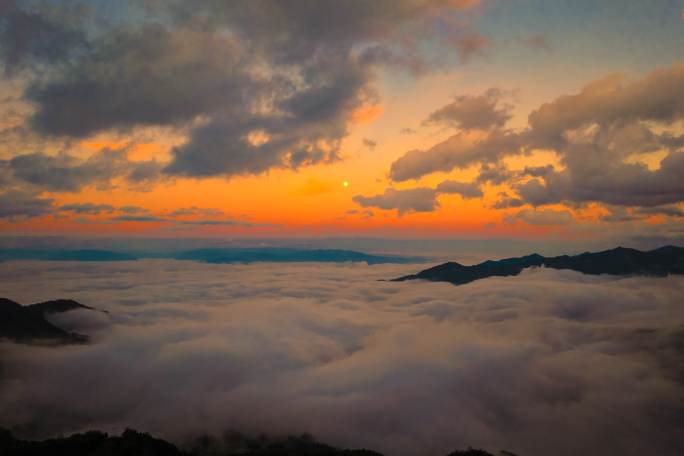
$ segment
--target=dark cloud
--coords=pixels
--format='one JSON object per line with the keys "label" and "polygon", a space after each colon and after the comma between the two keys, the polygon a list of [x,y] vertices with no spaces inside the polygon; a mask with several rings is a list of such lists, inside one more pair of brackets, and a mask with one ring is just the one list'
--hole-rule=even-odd
{"label": "dark cloud", "polygon": [[207,226],[234,226],[251,227],[256,225],[249,222],[242,220],[230,220],[196,219],[194,220],[184,220],[176,222],[184,225]]}
{"label": "dark cloud", "polygon": [[[257,174],[272,168],[296,168],[307,165],[338,160],[340,142],[347,132],[347,124],[350,114],[365,101],[373,97],[367,84],[369,69],[353,60],[321,57],[317,65],[322,65],[322,70],[305,75],[307,87],[286,96],[277,102],[278,114],[251,114],[242,110],[217,116],[205,125],[196,128],[191,131],[188,142],[174,149],[172,161],[166,169],[166,173],[190,176],[207,176],[219,174]],[[295,89],[287,84],[280,94],[274,94],[279,98]],[[262,141],[255,141],[252,135],[258,133],[262,135]]]}
{"label": "dark cloud", "polygon": [[456,96],[452,102],[433,112],[429,115],[423,124],[432,124],[443,125],[463,130],[483,130],[495,127],[502,127],[511,117],[510,111],[511,106],[506,104],[502,105],[501,101],[503,94],[500,89],[492,88],[483,93],[476,95],[464,95]]}
{"label": "dark cloud", "polygon": [[0,262],[0,277],[11,277],[4,286],[5,296],[26,303],[64,296],[109,311],[109,315],[63,314],[62,325],[91,334],[92,344],[58,348],[0,344],[4,377],[0,394],[0,425],[41,436],[97,428],[114,432],[129,426],[177,440],[200,433],[220,433],[227,429],[279,435],[306,432],[340,447],[365,447],[400,456],[444,454],[458,447],[504,448],[521,455],[681,455],[684,436],[680,413],[683,399],[681,277],[669,278],[585,276],[571,271],[529,270],[514,278],[492,278],[456,288],[446,283],[378,281],[416,271],[414,265],[308,264],[213,265],[178,261],[140,260],[136,262],[79,265],[26,262]]}
{"label": "dark cloud", "polygon": [[0,5],[0,57],[6,76],[12,76],[17,71],[37,63],[60,63],[75,53],[84,49],[86,45],[85,35],[78,27],[83,10],[77,6],[64,5],[62,10],[51,9],[45,4],[4,0]]}
{"label": "dark cloud", "polygon": [[477,179],[477,182],[482,183],[490,183],[494,185],[500,185],[506,182],[516,175],[503,164],[498,162],[496,163],[488,163],[481,165]]}
{"label": "dark cloud", "polygon": [[168,214],[173,217],[182,216],[194,215],[215,216],[219,216],[224,214],[224,212],[218,209],[214,208],[204,208],[193,206],[194,207],[189,207],[177,209]]}
{"label": "dark cloud", "polygon": [[110,220],[117,222],[168,222],[169,220],[165,218],[151,215],[122,215],[113,218]]}
{"label": "dark cloud", "polygon": [[53,155],[37,153],[18,155],[9,160],[6,166],[11,170],[14,179],[24,184],[29,184],[49,191],[62,192],[75,192],[86,186],[93,185],[99,187],[107,187],[114,178],[121,178],[133,185],[138,185],[158,179],[160,166],[154,161],[128,161],[126,150],[113,150],[105,149],[84,160],[79,159],[71,155],[64,153]]}
{"label": "dark cloud", "polygon": [[[181,220],[169,217],[150,215],[138,215],[129,213],[111,218],[110,221],[115,222],[163,223],[175,225],[177,227],[188,226],[186,227],[197,226],[227,226],[252,227],[273,226],[275,225],[257,224],[244,220],[220,219],[203,219]],[[182,215],[187,215],[185,210]],[[202,214],[199,211],[194,214]],[[212,214],[203,214],[207,216]]]}
{"label": "dark cloud", "polygon": [[448,194],[458,194],[465,198],[478,198],[483,196],[483,193],[480,187],[477,183],[469,183],[450,180],[447,180],[440,183],[436,188],[437,193]]}
{"label": "dark cloud", "polygon": [[[410,71],[431,69],[428,60],[437,56],[451,64],[459,58],[464,61],[481,51],[488,41],[469,27],[464,13],[478,2],[437,0],[365,1],[294,1],[256,0],[245,4],[205,0],[196,3],[129,1],[114,19],[104,5],[92,4],[80,9],[72,3],[41,8],[10,2],[0,31],[13,38],[3,46],[5,63],[39,58],[44,69],[28,73],[24,99],[35,107],[29,123],[35,131],[47,137],[87,137],[100,132],[124,132],[144,126],[169,126],[187,134],[187,141],[172,149],[172,159],[164,168],[165,174],[191,177],[256,174],[275,168],[292,168],[339,160],[341,143],[356,108],[378,101],[372,84],[379,67],[388,65]],[[148,163],[130,171],[130,181],[147,183],[160,176],[156,164]],[[433,43],[431,53],[424,52],[425,42]],[[51,182],[61,188],[74,188],[70,184]],[[449,16],[449,24],[440,24]]]}
{"label": "dark cloud", "polygon": [[76,203],[72,204],[68,204],[60,206],[58,210],[72,212],[78,214],[83,214],[96,215],[104,212],[109,213],[113,212],[115,209],[114,207],[108,204],[80,203]]}
{"label": "dark cloud", "polygon": [[53,208],[52,203],[54,199],[48,198],[44,198],[34,193],[20,190],[14,190],[10,189],[0,193],[0,218],[13,220],[12,219],[30,218],[44,215],[50,213]]}
{"label": "dark cloud", "polygon": [[35,81],[27,90],[26,97],[38,107],[31,121],[36,130],[49,134],[83,137],[102,130],[127,129],[142,125],[164,125],[186,122],[199,115],[226,105],[246,106],[253,83],[245,73],[247,63],[240,47],[234,40],[194,30],[182,29],[170,30],[160,25],[147,25],[140,28],[116,30],[96,43],[91,51],[53,78]]}
{"label": "dark cloud", "polygon": [[387,210],[396,209],[400,215],[409,212],[432,212],[440,206],[437,200],[437,193],[434,188],[422,187],[405,190],[399,190],[392,188],[388,188],[381,194],[370,196],[357,195],[352,198],[354,202],[363,207],[374,207]]}
{"label": "dark cloud", "polygon": [[672,152],[662,160],[658,169],[653,171],[641,163],[607,162],[602,163],[580,162],[580,155],[588,159],[595,158],[601,151],[591,146],[582,149],[573,149],[572,165],[564,170],[547,174],[543,181],[534,179],[515,186],[521,198],[533,205],[540,205],[564,202],[587,202],[596,201],[612,205],[635,206],[657,206],[679,202],[684,199],[684,152]]}
{"label": "dark cloud", "polygon": [[609,213],[601,216],[600,220],[607,222],[629,222],[646,219],[651,216],[663,216],[673,218],[680,218],[684,217],[684,210],[680,207],[676,205],[662,205],[664,206],[642,207],[627,208],[622,206],[609,206]]}
{"label": "dark cloud", "polygon": [[432,212],[440,207],[437,197],[441,194],[458,194],[465,199],[482,197],[483,193],[478,183],[469,183],[450,180],[446,180],[438,184],[436,188],[422,187],[403,190],[397,190],[393,188],[387,188],[383,194],[369,196],[357,195],[353,197],[353,201],[363,207],[374,207],[387,210],[396,209],[400,215],[409,212]]}
{"label": "dark cloud", "polygon": [[148,212],[149,211],[145,208],[141,207],[132,205],[126,205],[128,206],[123,206],[119,208],[120,211],[127,214],[136,214]]}
{"label": "dark cloud", "polygon": [[504,192],[499,192],[499,199],[493,203],[491,207],[495,209],[502,209],[520,207],[526,204],[522,199],[515,197],[511,197],[508,193]]}

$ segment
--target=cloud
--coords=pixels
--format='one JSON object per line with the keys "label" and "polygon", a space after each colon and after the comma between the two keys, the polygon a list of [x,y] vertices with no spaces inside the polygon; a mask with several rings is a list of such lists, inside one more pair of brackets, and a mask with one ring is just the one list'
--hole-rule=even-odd
{"label": "cloud", "polygon": [[499,192],[499,199],[492,204],[492,209],[504,209],[509,208],[520,207],[526,204],[521,198],[511,197],[508,193],[504,192]]}
{"label": "cloud", "polygon": [[436,188],[422,187],[403,190],[397,190],[393,188],[387,188],[383,194],[368,197],[361,195],[357,195],[352,198],[354,202],[363,207],[375,207],[386,210],[397,209],[400,216],[407,212],[431,212],[438,209],[440,205],[436,198],[441,194],[458,194],[465,199],[482,197],[483,195],[480,186],[476,183],[469,183],[450,180],[446,180],[438,184]]}
{"label": "cloud", "polygon": [[443,454],[469,445],[531,455],[680,454],[684,430],[679,419],[684,388],[682,374],[681,276],[669,278],[585,276],[571,271],[529,270],[517,277],[487,279],[457,288],[445,283],[399,283],[378,281],[415,271],[415,266],[399,265],[214,265],[175,261],[141,260],[135,262],[79,265],[20,262],[0,263],[0,275],[13,278],[2,289],[7,297],[27,303],[63,296],[110,312],[104,321],[84,321],[82,315],[67,319],[74,330],[88,331],[94,341],[90,345],[54,348],[1,344],[3,386],[0,390],[0,424],[26,434],[43,435],[97,428],[114,432],[129,426],[180,441],[200,433],[237,429],[254,435],[310,432],[319,439],[343,447],[365,447],[400,456]]}
{"label": "cloud", "polygon": [[390,178],[395,181],[405,181],[411,179],[418,179],[428,174],[439,171],[448,172],[458,167],[462,168],[478,162],[492,163],[498,161],[501,157],[517,151],[521,145],[519,135],[508,131],[494,130],[483,137],[479,137],[463,133],[458,133],[426,150],[411,150],[392,163],[390,170]]}
{"label": "cloud", "polygon": [[50,198],[43,198],[34,193],[20,190],[14,190],[10,189],[0,193],[0,218],[12,220],[18,218],[29,218],[36,217],[50,213],[53,208],[52,204],[54,200]]}
{"label": "cloud", "polygon": [[450,180],[447,180],[440,183],[436,188],[437,193],[448,194],[458,194],[465,198],[478,198],[483,196],[483,193],[480,187],[477,183],[469,183]]}
{"label": "cloud", "polygon": [[[47,138],[86,138],[102,132],[126,133],[149,126],[169,127],[185,136],[186,141],[175,145],[163,170],[166,175],[194,177],[260,174],[274,168],[297,169],[307,165],[339,161],[341,144],[358,109],[377,104],[378,98],[374,84],[379,69],[387,66],[409,72],[424,71],[470,59],[489,43],[471,27],[465,14],[479,2],[432,0],[321,2],[258,0],[248,6],[210,1],[196,2],[191,6],[179,1],[161,2],[133,1],[112,21],[110,8],[97,4],[79,8],[70,4],[36,5],[8,2],[0,23],[0,33],[9,37],[0,48],[4,65],[26,68],[23,97],[33,108],[29,123],[33,131]],[[138,164],[128,177],[134,182],[158,180],[160,167],[151,162]],[[426,42],[432,51],[424,52]]]}
{"label": "cloud", "polygon": [[104,149],[84,160],[79,159],[74,156],[64,153],[56,155],[49,155],[41,153],[36,153],[17,155],[7,161],[7,168],[15,180],[22,184],[28,184],[44,190],[56,192],[76,192],[86,186],[108,187],[114,178],[122,178],[131,185],[141,185],[154,180],[159,176],[160,166],[154,161],[128,161],[126,149],[113,150]]}
{"label": "cloud", "polygon": [[404,190],[399,190],[392,188],[387,188],[384,193],[373,196],[369,196],[357,195],[352,198],[354,202],[363,207],[375,207],[386,210],[397,209],[398,213],[401,215],[407,212],[431,212],[438,208],[437,193],[434,189],[426,187],[422,187]]}
{"label": "cloud", "polygon": [[[116,222],[155,223],[161,223],[172,224],[177,227],[188,226],[229,226],[252,227],[275,226],[268,224],[260,224],[254,223],[244,220],[218,219],[202,219],[180,220],[176,218],[152,215],[137,215],[134,213],[112,217],[109,221]],[[196,215],[212,215],[198,211],[197,210]]]}
{"label": "cloud", "polygon": [[128,206],[123,206],[119,208],[120,211],[127,214],[136,214],[148,212],[148,209],[138,206],[130,205],[126,205]]}
{"label": "cloud", "polygon": [[[198,219],[194,220],[186,220],[178,221],[176,222],[185,225],[208,226],[237,226],[250,227],[255,225],[249,222],[242,220],[211,220]],[[264,226],[263,224],[258,226]]]}
{"label": "cloud", "polygon": [[653,71],[644,78],[627,83],[624,77],[617,75],[608,76],[589,83],[578,94],[559,97],[553,101],[542,105],[529,115],[529,123],[534,141],[542,145],[554,146],[564,143],[563,133],[588,125],[595,124],[601,127],[608,127],[640,120],[647,121],[656,121],[669,123],[684,117],[684,87],[684,65],[679,65]]}
{"label": "cloud", "polygon": [[574,221],[572,214],[566,210],[561,210],[543,209],[539,210],[529,209],[523,209],[514,214],[509,214],[504,216],[504,222],[512,224],[521,221],[530,225],[568,225]]}
{"label": "cloud", "polygon": [[[426,150],[411,150],[391,164],[390,177],[396,181],[415,179],[434,172],[445,172],[478,164],[483,164],[480,181],[488,181],[491,169],[505,157],[545,150],[554,152],[559,160],[559,167],[547,166],[506,174],[497,171],[496,183],[507,183],[516,193],[515,197],[531,205],[600,203],[613,206],[652,207],[684,202],[684,136],[678,134],[677,126],[684,118],[684,64],[654,71],[640,79],[630,80],[614,75],[588,83],[578,94],[562,96],[543,104],[530,113],[527,127],[518,131],[496,128],[478,135],[458,133]],[[657,166],[647,164],[644,157],[654,153],[664,154]]]}
{"label": "cloud", "polygon": [[368,138],[364,138],[363,141],[363,145],[369,149],[370,150],[374,150],[377,146],[377,141]]}
{"label": "cloud", "polygon": [[645,219],[652,216],[663,216],[673,218],[680,218],[684,217],[684,210],[680,207],[676,205],[662,205],[664,206],[646,207],[640,207],[628,208],[621,206],[613,206],[609,207],[609,213],[601,216],[600,220],[607,222],[630,222]]}
{"label": "cloud", "polygon": [[167,222],[171,220],[165,218],[151,215],[122,215],[120,216],[114,217],[110,220],[117,222],[144,222],[142,223],[151,222]]}
{"label": "cloud", "polygon": [[491,88],[481,94],[475,95],[462,95],[454,97],[454,101],[431,113],[423,123],[443,125],[462,130],[485,130],[494,127],[502,127],[511,117],[510,111],[511,105],[500,105],[503,94],[501,90],[496,88]]}
{"label": "cloud", "polygon": [[85,37],[82,31],[77,28],[82,11],[77,7],[65,6],[63,12],[52,11],[35,4],[23,8],[14,0],[5,0],[0,6],[0,60],[4,63],[3,67],[6,76],[12,76],[18,71],[40,62],[55,63],[67,58],[85,47]]}
{"label": "cloud", "polygon": [[[93,48],[75,63],[51,79],[35,81],[27,90],[26,97],[39,107],[32,118],[32,125],[39,131],[50,134],[84,137],[96,132],[115,128],[126,129],[141,125],[165,125],[188,121],[200,114],[226,104],[239,103],[252,87],[244,72],[240,47],[231,38],[222,38],[198,31],[185,29],[170,30],[160,25],[147,25],[140,28],[116,30],[95,43]],[[125,71],[116,71],[125,66]]]}
{"label": "cloud", "polygon": [[[491,164],[487,163],[480,166],[477,182],[482,183],[490,183],[496,185],[501,185],[515,176],[504,164],[498,162]],[[526,168],[525,173],[527,173],[528,168]]]}
{"label": "cloud", "polygon": [[203,208],[192,206],[193,207],[180,208],[173,211],[168,214],[173,217],[182,216],[194,215],[215,216],[219,216],[224,214],[224,212],[218,209],[214,208]]}
{"label": "cloud", "polygon": [[108,204],[80,203],[75,203],[73,204],[68,204],[60,206],[59,210],[63,211],[72,212],[78,214],[83,214],[96,215],[103,212],[112,213],[115,209],[114,207]]}

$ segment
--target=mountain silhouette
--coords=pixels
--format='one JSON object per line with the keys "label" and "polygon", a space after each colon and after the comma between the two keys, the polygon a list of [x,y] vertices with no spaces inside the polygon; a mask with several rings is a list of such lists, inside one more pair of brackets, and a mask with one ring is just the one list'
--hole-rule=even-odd
{"label": "mountain silhouette", "polygon": [[627,276],[632,275],[663,277],[672,274],[684,274],[684,248],[675,246],[665,246],[654,250],[644,251],[621,247],[599,252],[587,252],[572,256],[567,255],[552,257],[546,257],[536,254],[493,261],[489,260],[472,266],[467,266],[454,262],[448,262],[422,271],[418,273],[397,278],[392,281],[402,281],[418,279],[445,282],[461,285],[489,277],[515,276],[521,273],[524,269],[532,267],[545,267],[555,269],[566,269],[594,275],[603,274]]}
{"label": "mountain silhouette", "polygon": [[49,322],[46,318],[46,314],[63,312],[78,309],[96,310],[72,300],[56,300],[43,302],[27,306],[22,305],[6,298],[0,298],[0,339],[8,339],[16,342],[29,343],[63,344],[78,343],[84,343],[88,340],[87,336],[65,331]]}
{"label": "mountain silhouette", "polygon": [[[379,452],[365,449],[340,449],[318,442],[308,435],[271,438],[265,436],[249,438],[237,433],[230,433],[221,440],[206,436],[200,438],[188,445],[188,449],[180,449],[173,444],[161,439],[155,438],[148,434],[128,429],[119,436],[111,436],[103,432],[93,431],[40,441],[28,441],[15,438],[10,431],[0,429],[0,453],[4,456],[233,456],[237,455],[244,456],[383,456]],[[487,451],[470,448],[466,450],[452,452],[448,456],[495,456]],[[503,451],[498,454],[504,456],[516,456],[511,453]]]}

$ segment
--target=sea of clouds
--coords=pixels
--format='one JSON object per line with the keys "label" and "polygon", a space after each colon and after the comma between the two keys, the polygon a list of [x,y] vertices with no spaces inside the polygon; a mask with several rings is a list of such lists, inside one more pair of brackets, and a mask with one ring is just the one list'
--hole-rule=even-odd
{"label": "sea of clouds", "polygon": [[237,430],[247,433],[287,434],[308,432],[326,443],[347,447],[369,447],[389,455],[439,455],[468,446],[507,450],[524,455],[684,455],[684,278],[618,278],[542,269],[528,270],[518,277],[492,278],[457,287],[444,283],[379,281],[420,270],[417,265],[313,264],[213,265],[166,259],[115,263],[0,262],[1,295],[25,304],[56,298],[70,298],[108,312],[72,311],[54,318],[57,325],[91,335],[92,344],[52,348],[0,343],[0,425],[26,436],[43,436],[95,428],[115,432],[129,426],[180,442],[196,434]]}

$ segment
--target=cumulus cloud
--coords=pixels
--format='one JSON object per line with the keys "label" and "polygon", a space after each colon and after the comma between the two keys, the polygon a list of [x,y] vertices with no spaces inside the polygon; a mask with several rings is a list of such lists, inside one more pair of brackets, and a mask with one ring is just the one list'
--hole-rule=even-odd
{"label": "cumulus cloud", "polygon": [[510,105],[502,105],[501,101],[503,94],[501,90],[496,88],[491,88],[483,93],[476,95],[457,95],[452,102],[433,112],[429,115],[423,124],[433,124],[444,125],[462,130],[483,129],[494,127],[502,127],[510,118]]}
{"label": "cumulus cloud", "polygon": [[308,432],[325,441],[345,447],[367,447],[402,456],[441,454],[469,445],[533,455],[681,454],[684,431],[680,419],[684,385],[682,377],[682,278],[622,278],[581,275],[571,271],[529,270],[517,277],[493,278],[458,287],[443,283],[377,281],[415,271],[415,266],[397,265],[210,265],[191,262],[145,261],[101,264],[0,263],[0,275],[12,278],[3,289],[8,297],[26,303],[64,296],[110,312],[86,321],[81,314],[64,320],[75,330],[88,331],[94,342],[88,345],[53,348],[1,344],[3,367],[0,394],[0,424],[35,436],[96,428],[114,431],[130,426],[176,440],[199,433],[236,429],[244,432],[278,434]]}
{"label": "cumulus cloud", "polygon": [[[677,126],[684,118],[684,64],[654,71],[641,79],[631,80],[613,75],[588,83],[578,94],[562,96],[544,104],[530,113],[527,127],[519,131],[506,130],[501,126],[479,135],[470,135],[460,132],[426,150],[411,150],[391,164],[390,177],[396,181],[415,179],[434,172],[445,172],[479,163],[483,165],[480,181],[489,181],[490,170],[504,157],[540,150],[554,151],[559,160],[559,167],[549,166],[525,169],[521,172],[503,174],[497,171],[495,183],[508,183],[516,193],[515,197],[534,206],[550,204],[582,204],[594,202],[617,206],[652,207],[674,204],[684,201],[684,136],[677,134]],[[644,156],[660,152],[664,157],[655,165],[646,163]]]}
{"label": "cumulus cloud", "polygon": [[[421,0],[340,2],[327,0],[317,2],[260,0],[242,6],[231,2],[149,2],[140,0],[126,3],[126,12],[111,21],[108,8],[98,5],[24,3],[5,2],[0,20],[0,37],[9,38],[0,44],[0,57],[6,66],[26,68],[23,99],[33,106],[29,122],[34,131],[46,137],[86,138],[101,132],[127,132],[145,126],[167,126],[185,134],[186,141],[173,146],[164,174],[191,177],[258,174],[273,168],[296,168],[317,163],[328,163],[340,159],[340,145],[357,110],[378,101],[374,83],[378,68],[389,66],[411,72],[429,70],[442,60],[449,65],[480,53],[489,42],[470,27],[465,15],[478,1]],[[152,163],[140,164],[131,172],[131,180],[146,181],[159,177],[159,167]],[[423,52],[426,42],[431,43],[431,53]]]}
{"label": "cumulus cloud", "polygon": [[483,136],[458,133],[426,150],[415,149],[408,152],[392,163],[390,170],[390,178],[395,181],[404,181],[412,179],[418,179],[428,174],[439,171],[448,172],[456,168],[462,168],[477,162],[494,163],[504,156],[518,151],[520,147],[520,136],[512,132],[496,129]]}

